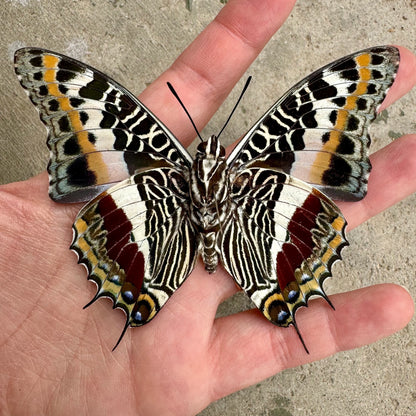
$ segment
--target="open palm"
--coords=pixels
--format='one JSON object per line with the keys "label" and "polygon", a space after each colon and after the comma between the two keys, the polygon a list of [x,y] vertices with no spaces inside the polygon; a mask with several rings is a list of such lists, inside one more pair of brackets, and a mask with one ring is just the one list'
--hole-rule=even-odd
{"label": "open palm", "polygon": [[[125,322],[124,314],[111,312],[109,300],[97,302],[86,313],[81,307],[94,295],[94,288],[85,280],[85,271],[76,264],[76,256],[68,250],[72,238],[71,225],[80,206],[56,204],[47,197],[48,179],[45,173],[27,181],[0,186],[0,267],[3,293],[0,316],[2,320],[1,343],[0,409],[14,415],[132,414],[137,415],[193,415],[217,399],[272,375],[283,369],[319,359],[339,351],[367,344],[395,332],[407,324],[413,313],[413,303],[408,293],[397,285],[382,285],[334,296],[337,309],[336,314],[322,300],[313,301],[307,313],[299,313],[298,322],[311,353],[306,354],[293,328],[281,329],[268,323],[256,309],[215,320],[217,306],[237,290],[231,278],[220,268],[216,274],[208,275],[199,264],[186,282],[150,324],[128,332],[116,352],[110,352]],[[139,97],[185,145],[195,134],[165,84],[168,80],[178,89],[200,128],[207,122],[249,65],[289,14],[296,1],[263,1],[235,0],[226,6],[211,25],[195,40],[170,68]],[[368,195],[361,202],[340,204],[350,229],[390,206],[416,190],[416,165],[409,162],[416,157],[416,137],[407,135],[372,156],[373,171],[370,178]],[[401,48],[401,61],[398,76],[384,104],[388,105],[405,93],[416,83],[416,60],[410,52]],[[257,21],[267,22],[258,26]]]}

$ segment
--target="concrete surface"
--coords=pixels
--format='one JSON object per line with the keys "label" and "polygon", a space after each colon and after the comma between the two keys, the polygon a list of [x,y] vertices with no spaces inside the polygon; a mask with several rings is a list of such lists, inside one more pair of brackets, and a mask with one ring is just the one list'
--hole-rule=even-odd
{"label": "concrete surface", "polygon": [[[12,54],[17,47],[28,45],[44,47],[66,53],[83,60],[111,75],[135,93],[139,92],[168,66],[192,39],[201,31],[223,6],[219,0],[194,0],[191,13],[185,8],[186,1],[160,0],[138,2],[131,0],[86,1],[42,0],[1,0],[0,11],[2,25],[0,43],[0,184],[25,179],[45,169],[47,158],[44,128],[16,79],[12,67]],[[415,323],[414,319],[409,326],[396,335],[367,347],[340,354],[320,362],[289,370],[210,405],[199,416],[238,415],[282,416],[333,415],[394,415],[403,416],[416,415],[416,354]],[[352,0],[345,2],[335,2],[331,0],[300,0],[281,31],[271,41],[249,71],[255,81],[245,97],[243,105],[231,122],[226,136],[237,138],[292,84],[316,68],[338,57],[367,46],[389,43],[401,44],[416,52],[416,1]],[[326,286],[330,294],[383,282],[396,282],[407,287],[416,298],[415,259],[416,235],[415,195],[348,234],[352,245],[346,252],[344,262],[336,267],[336,276]],[[389,109],[373,129],[374,149],[384,146],[399,135],[416,131],[416,90]],[[235,91],[204,132],[217,132],[234,102]],[[242,301],[238,298],[224,309],[235,308]]]}

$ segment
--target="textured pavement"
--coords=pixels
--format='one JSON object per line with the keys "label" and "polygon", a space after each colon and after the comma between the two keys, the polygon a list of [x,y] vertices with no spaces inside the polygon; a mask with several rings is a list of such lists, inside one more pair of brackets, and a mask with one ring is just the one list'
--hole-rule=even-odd
{"label": "textured pavement", "polygon": [[[191,13],[185,8],[185,1],[159,0],[140,2],[125,0],[100,1],[2,0],[0,7],[1,22],[0,57],[0,184],[25,179],[44,170],[48,159],[45,130],[14,75],[12,60],[14,50],[22,46],[38,46],[62,52],[87,62],[107,73],[137,94],[172,63],[174,59],[213,18],[223,5],[217,0],[194,0]],[[199,416],[239,415],[252,416],[362,415],[371,416],[388,415],[407,416],[416,415],[416,352],[415,319],[398,334],[367,347],[342,353],[320,362],[285,371],[261,383],[227,397],[209,406]],[[254,81],[225,134],[231,139],[240,137],[285,90],[316,68],[339,57],[368,46],[391,43],[400,44],[416,52],[416,1],[372,0],[351,0],[347,2],[299,0],[285,25],[272,39],[248,72],[254,77]],[[377,283],[395,282],[404,286],[416,297],[416,230],[415,195],[349,233],[351,247],[344,252],[345,261],[335,267],[335,276],[325,285],[329,294],[350,290]],[[374,150],[384,146],[401,135],[416,132],[416,90],[385,111],[372,130]],[[219,131],[240,90],[236,89],[204,131],[205,136]],[[222,310],[235,310],[242,300],[238,298]]]}

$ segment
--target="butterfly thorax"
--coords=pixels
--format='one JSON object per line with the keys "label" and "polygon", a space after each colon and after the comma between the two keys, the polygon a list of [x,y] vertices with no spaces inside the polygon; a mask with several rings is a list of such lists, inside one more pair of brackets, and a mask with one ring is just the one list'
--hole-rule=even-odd
{"label": "butterfly thorax", "polygon": [[207,271],[211,273],[216,271],[218,263],[218,256],[217,241],[218,233],[221,232],[221,226],[230,211],[230,207],[228,182],[228,169],[225,159],[225,150],[218,140],[216,136],[211,136],[209,139],[199,144],[194,162],[192,167],[190,188],[191,198],[191,219],[195,228],[200,235],[200,251]]}

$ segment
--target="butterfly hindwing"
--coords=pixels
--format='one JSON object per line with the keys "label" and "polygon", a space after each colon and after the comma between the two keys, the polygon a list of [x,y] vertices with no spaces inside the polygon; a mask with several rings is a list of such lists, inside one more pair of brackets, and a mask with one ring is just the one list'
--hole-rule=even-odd
{"label": "butterfly hindwing", "polygon": [[298,307],[306,305],[308,298],[312,295],[325,296],[322,285],[325,279],[331,275],[332,264],[340,258],[341,249],[348,244],[344,234],[346,222],[336,205],[323,194],[308,184],[281,172],[263,168],[246,168],[235,177],[232,184],[232,198],[236,205],[231,218],[224,226],[224,232],[221,238],[222,261],[226,269],[267,318],[276,325],[285,326],[296,323],[294,316]]}
{"label": "butterfly hindwing", "polygon": [[17,51],[15,55],[15,70],[23,87],[27,90],[30,98],[40,113],[41,119],[49,130],[48,143],[51,156],[48,168],[50,179],[50,195],[52,199],[64,202],[84,201],[92,198],[111,185],[129,177],[138,169],[167,164],[174,164],[180,167],[189,167],[192,162],[191,157],[178,141],[169,131],[133,94],[104,74],[87,65],[66,56],[42,49],[26,48]]}
{"label": "butterfly hindwing", "polygon": [[283,171],[316,187],[332,198],[343,200],[355,200],[363,198],[366,194],[368,177],[371,167],[368,157],[368,150],[370,139],[368,132],[369,126],[395,77],[399,62],[398,48],[386,46],[367,49],[340,59],[316,71],[290,89],[252,128],[243,138],[228,159],[228,164],[236,169],[241,165],[248,166],[269,167]]}
{"label": "butterfly hindwing", "polygon": [[185,207],[189,202],[189,192],[187,183],[177,170],[170,168],[157,168],[137,173],[130,178],[108,189],[85,206],[78,215],[73,226],[74,238],[71,248],[78,253],[79,261],[87,267],[89,278],[97,283],[98,291],[94,299],[103,296],[109,296],[113,301],[115,307],[121,307],[127,314],[127,326],[140,326],[151,320],[193,269],[197,255],[198,239],[191,224]]}

